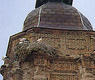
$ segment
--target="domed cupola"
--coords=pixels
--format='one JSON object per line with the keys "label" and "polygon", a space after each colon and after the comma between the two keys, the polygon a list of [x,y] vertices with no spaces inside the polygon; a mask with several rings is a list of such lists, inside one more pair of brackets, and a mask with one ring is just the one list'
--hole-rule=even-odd
{"label": "domed cupola", "polygon": [[37,0],[36,6],[35,7],[36,9],[29,13],[26,19],[25,19],[23,31],[24,29],[24,31],[34,27],[45,28],[60,29],[75,30],[92,30],[92,28],[91,24],[87,18],[79,12],[76,8],[72,7],[72,0]]}

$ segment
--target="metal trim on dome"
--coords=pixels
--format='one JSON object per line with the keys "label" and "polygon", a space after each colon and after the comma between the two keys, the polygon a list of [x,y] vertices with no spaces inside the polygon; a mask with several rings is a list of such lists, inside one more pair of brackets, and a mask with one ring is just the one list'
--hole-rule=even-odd
{"label": "metal trim on dome", "polygon": [[89,21],[85,16],[80,13],[79,12],[76,8],[75,8],[71,6],[63,4],[65,3],[58,2],[60,3],[56,2],[49,2],[45,4],[38,8],[37,8],[28,14],[28,15],[24,22],[24,26],[23,31],[29,30],[30,29],[34,27],[46,28],[55,29],[60,29],[65,30],[63,29],[74,30],[93,30],[93,29],[90,22]]}

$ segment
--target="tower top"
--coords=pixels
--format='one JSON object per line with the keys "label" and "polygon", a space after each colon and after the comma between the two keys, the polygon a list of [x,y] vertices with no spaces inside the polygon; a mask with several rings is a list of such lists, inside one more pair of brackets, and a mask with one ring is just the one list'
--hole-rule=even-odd
{"label": "tower top", "polygon": [[83,15],[75,8],[74,7],[61,2],[47,2],[47,3],[42,5],[41,8],[39,5],[39,8],[37,8],[29,13],[24,22],[23,32],[24,31],[29,30],[35,27],[43,28],[47,29],[45,28],[52,29],[58,29],[65,30],[63,29],[72,30],[92,30],[92,27],[88,19]]}
{"label": "tower top", "polygon": [[74,0],[36,0],[36,4],[35,8],[37,8],[44,4],[46,4],[48,2],[62,2],[68,5],[72,5],[73,1]]}

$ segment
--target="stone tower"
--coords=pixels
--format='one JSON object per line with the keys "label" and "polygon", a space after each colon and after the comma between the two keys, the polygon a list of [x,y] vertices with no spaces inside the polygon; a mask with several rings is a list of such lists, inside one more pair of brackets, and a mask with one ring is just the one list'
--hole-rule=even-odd
{"label": "stone tower", "polygon": [[25,20],[24,24],[23,31],[10,37],[8,48],[6,56],[4,60],[4,65],[1,66],[0,72],[3,76],[3,80],[95,80],[95,32],[94,32],[90,23],[86,17],[79,12],[76,8],[72,7],[72,4],[73,0],[37,0],[36,3],[35,9],[36,7],[36,9],[29,13]]}

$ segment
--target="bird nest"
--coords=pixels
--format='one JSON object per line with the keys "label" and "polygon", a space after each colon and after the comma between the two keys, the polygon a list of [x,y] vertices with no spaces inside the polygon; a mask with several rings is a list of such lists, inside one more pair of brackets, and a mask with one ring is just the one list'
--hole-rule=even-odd
{"label": "bird nest", "polygon": [[41,43],[38,42],[34,42],[32,43],[28,42],[24,42],[20,44],[17,44],[14,49],[15,55],[15,59],[19,60],[20,59],[25,59],[25,58],[27,55],[36,53],[37,54],[43,54],[44,53],[46,55],[53,57],[58,56],[57,53],[58,51],[54,48],[49,45],[48,45],[44,43],[39,42]]}

